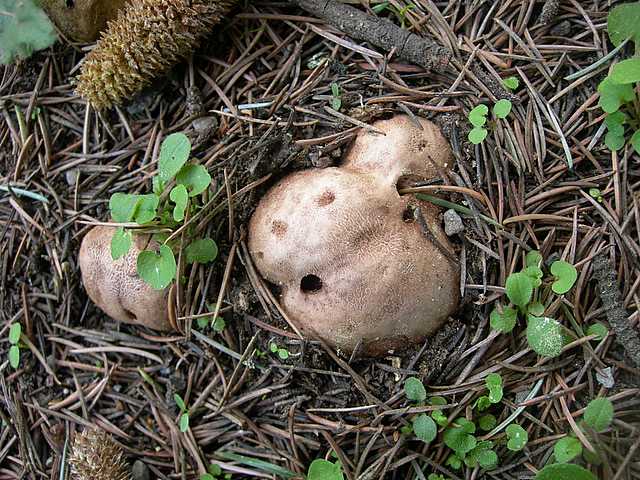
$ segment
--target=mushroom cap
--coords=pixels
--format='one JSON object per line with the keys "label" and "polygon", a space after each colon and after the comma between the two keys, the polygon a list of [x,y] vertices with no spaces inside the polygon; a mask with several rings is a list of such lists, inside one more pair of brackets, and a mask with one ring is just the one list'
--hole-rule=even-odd
{"label": "mushroom cap", "polygon": [[104,226],[98,226],[91,229],[83,239],[80,250],[79,261],[83,283],[88,294],[92,301],[111,318],[126,323],[142,325],[156,330],[165,331],[172,330],[169,322],[167,300],[168,290],[155,290],[141,279],[137,274],[136,265],[138,255],[144,248],[157,246],[156,242],[150,239],[150,235],[134,235],[132,245],[128,253],[123,257],[114,261],[111,256],[110,245],[115,228]]}

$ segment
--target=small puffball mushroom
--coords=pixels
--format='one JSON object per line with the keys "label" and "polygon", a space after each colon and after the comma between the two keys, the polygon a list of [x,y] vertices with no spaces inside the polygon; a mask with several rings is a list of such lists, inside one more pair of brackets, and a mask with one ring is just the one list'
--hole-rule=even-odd
{"label": "small puffball mushroom", "polygon": [[377,355],[419,340],[432,333],[456,310],[459,299],[459,273],[454,251],[440,224],[437,208],[432,204],[398,194],[396,184],[403,177],[430,179],[452,164],[450,147],[437,127],[426,119],[418,119],[421,129],[407,116],[399,115],[390,119],[376,122],[373,126],[387,135],[361,131],[348,154],[344,166],[298,172],[285,177],[263,197],[250,221],[249,230],[249,249],[254,262],[262,277],[281,288],[281,302],[286,314],[307,333],[311,331],[329,343],[349,352],[361,343],[365,354]]}
{"label": "small puffball mushroom", "polygon": [[109,316],[116,320],[127,323],[142,325],[156,330],[165,331],[172,329],[169,321],[167,304],[168,288],[164,290],[155,290],[141,279],[137,274],[136,265],[138,254],[145,249],[153,248],[157,244],[147,235],[134,235],[131,248],[125,256],[115,261],[111,258],[110,247],[111,239],[115,230],[113,227],[100,226],[92,228],[83,239],[80,250],[79,261],[83,283],[88,294],[92,301]]}
{"label": "small puffball mushroom", "polygon": [[105,29],[108,21],[115,18],[118,10],[124,6],[128,0],[42,0],[42,5],[47,13],[64,35],[74,40],[84,42],[91,42],[97,39],[101,31]]}

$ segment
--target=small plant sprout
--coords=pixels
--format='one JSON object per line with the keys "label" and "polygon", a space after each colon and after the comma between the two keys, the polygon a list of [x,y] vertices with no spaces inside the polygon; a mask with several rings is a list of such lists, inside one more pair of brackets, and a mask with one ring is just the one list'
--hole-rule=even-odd
{"label": "small plant sprout", "polygon": [[339,86],[337,83],[333,82],[331,84],[332,97],[331,100],[331,105],[334,110],[339,111],[342,105],[341,95]]}
{"label": "small plant sprout", "polygon": [[516,77],[512,76],[503,80],[503,85],[510,90],[516,90],[519,86],[519,79]]}
{"label": "small plant sprout", "polygon": [[424,402],[427,396],[425,387],[421,381],[417,378],[413,377],[410,377],[405,380],[404,389],[407,399],[416,402]]}
{"label": "small plant sprout", "polygon": [[175,393],[174,396],[174,400],[176,404],[180,410],[180,414],[178,422],[179,427],[181,432],[186,432],[189,428],[189,411],[186,406],[185,402],[179,394]]}
{"label": "small plant sprout", "polygon": [[[474,144],[479,144],[486,138],[488,131],[486,127],[487,123],[487,117],[489,110],[487,106],[483,104],[480,104],[472,109],[468,115],[468,119],[473,126],[468,135],[468,140]],[[512,107],[512,103],[508,100],[502,99],[496,102],[492,109],[492,112],[496,119],[503,119],[507,117],[511,111]]]}
{"label": "small plant sprout", "polygon": [[344,475],[342,469],[342,465],[339,460],[334,463],[330,461],[322,459],[315,459],[310,465],[307,474],[307,480],[344,480]]}
{"label": "small plant sprout", "polygon": [[20,323],[16,322],[11,325],[9,331],[9,341],[10,345],[8,356],[10,365],[14,369],[18,369],[20,362],[20,341],[22,333],[22,328]]}
{"label": "small plant sprout", "polygon": [[602,323],[598,322],[589,326],[587,330],[587,335],[595,335],[595,341],[600,341],[604,339],[607,335],[609,331],[606,326]]}
{"label": "small plant sprout", "polygon": [[520,425],[516,424],[511,424],[507,426],[505,432],[508,440],[507,443],[507,449],[514,451],[518,451],[522,450],[525,446],[528,440],[528,435],[526,431]]}
{"label": "small plant sprout", "polygon": [[270,343],[269,341],[269,348],[272,353],[277,354],[279,358],[283,360],[287,360],[291,355],[291,353],[285,348],[279,347],[275,341],[271,341]]}
{"label": "small plant sprout", "polygon": [[590,196],[600,203],[604,202],[603,201],[603,197],[602,194],[601,189],[593,187],[595,188],[590,188],[588,192]]}

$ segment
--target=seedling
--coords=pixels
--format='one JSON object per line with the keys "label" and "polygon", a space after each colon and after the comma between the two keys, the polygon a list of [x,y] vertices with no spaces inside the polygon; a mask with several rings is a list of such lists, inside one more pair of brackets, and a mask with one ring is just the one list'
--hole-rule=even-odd
{"label": "seedling", "polygon": [[582,453],[582,445],[579,440],[573,437],[566,437],[559,440],[556,443],[554,447],[554,457],[558,463],[566,463],[572,460]]}
{"label": "seedling", "polygon": [[593,198],[600,203],[604,202],[603,201],[602,193],[601,193],[600,189],[596,188],[590,188],[589,191],[589,195]]}
{"label": "seedling", "polygon": [[519,79],[516,77],[512,76],[503,80],[503,85],[510,90],[516,90],[519,86]]}
{"label": "seedling", "polygon": [[[474,144],[482,143],[488,134],[488,130],[484,127],[487,123],[487,117],[489,110],[487,106],[482,103],[471,110],[468,115],[468,119],[474,128],[470,130],[468,137],[469,141]],[[512,107],[512,103],[508,100],[502,99],[496,102],[492,108],[492,112],[496,119],[503,119],[507,117],[511,111]]]}
{"label": "seedling", "polygon": [[17,59],[24,59],[30,57],[34,52],[51,46],[57,39],[53,25],[43,10],[32,0],[0,0],[0,46],[0,63],[7,64]]}
{"label": "seedling", "polygon": [[331,105],[334,110],[339,111],[342,105],[341,95],[340,93],[340,89],[337,83],[333,82],[331,84],[332,97],[331,101]]}
{"label": "seedling", "polygon": [[269,345],[270,350],[272,353],[276,353],[279,357],[279,358],[283,360],[287,360],[290,356],[290,352],[285,348],[283,348],[279,347],[276,343],[272,341]]}
{"label": "seedling", "polygon": [[9,341],[11,345],[8,355],[10,364],[13,369],[18,369],[20,361],[20,341],[22,333],[21,324],[16,322],[11,325],[9,331]]}
{"label": "seedling", "polygon": [[608,330],[606,326],[599,322],[589,326],[587,330],[587,335],[596,335],[595,341],[600,341],[604,339],[608,334]]}
{"label": "seedling", "polygon": [[222,470],[220,466],[216,464],[210,464],[207,469],[207,473],[203,474],[198,478],[201,480],[212,480],[223,479],[225,480],[233,478],[231,473],[222,473]]}
{"label": "seedling", "polygon": [[310,465],[307,474],[307,480],[344,480],[344,475],[342,470],[342,466],[339,460],[334,463],[323,459],[314,459]]}
{"label": "seedling", "polygon": [[189,411],[186,406],[185,402],[179,394],[175,393],[174,398],[176,404],[180,410],[180,415],[178,423],[181,432],[186,432],[189,428]]}
{"label": "seedling", "polygon": [[[112,194],[109,204],[112,219],[119,223],[134,223],[147,228],[131,230],[121,225],[115,232],[111,241],[111,255],[113,260],[117,260],[129,253],[135,233],[155,231],[153,238],[161,244],[158,251],[146,250],[139,253],[137,260],[137,274],[154,289],[161,290],[167,287],[176,277],[177,268],[175,256],[180,245],[179,240],[171,235],[179,229],[183,228],[187,213],[196,214],[202,207],[199,198],[208,188],[211,182],[211,178],[205,167],[192,163],[187,163],[191,152],[190,140],[183,133],[173,133],[162,142],[158,164],[158,175],[153,178],[153,193],[140,195],[121,193]],[[199,238],[191,241],[184,251],[184,257],[187,263],[209,263],[217,257],[218,247],[212,238]],[[186,237],[192,239],[194,227],[188,226],[186,230]],[[172,185],[171,191],[165,191]]]}
{"label": "seedling", "polygon": [[528,435],[526,431],[520,425],[516,424],[511,424],[506,427],[505,433],[508,439],[507,446],[508,449],[514,451],[518,451],[522,450],[525,446],[528,440]]}

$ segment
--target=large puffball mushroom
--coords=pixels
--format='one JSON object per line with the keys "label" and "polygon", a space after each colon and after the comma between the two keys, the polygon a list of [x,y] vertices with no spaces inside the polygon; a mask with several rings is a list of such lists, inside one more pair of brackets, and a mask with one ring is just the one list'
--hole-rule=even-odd
{"label": "large puffball mushroom", "polygon": [[115,18],[118,10],[122,8],[128,0],[42,0],[42,5],[48,14],[60,29],[63,34],[74,40],[84,42],[91,42],[97,39],[101,31],[105,29],[108,21]]}
{"label": "large puffball mushroom", "polygon": [[142,325],[156,330],[165,331],[172,329],[169,320],[167,298],[169,289],[155,290],[138,276],[136,266],[138,254],[143,250],[156,246],[154,241],[147,235],[134,235],[132,245],[128,253],[123,257],[114,261],[111,256],[110,246],[115,227],[99,226],[90,230],[83,239],[80,250],[79,261],[83,283],[91,300],[110,317],[121,322]]}
{"label": "large puffball mushroom", "polygon": [[437,207],[409,196],[399,196],[396,185],[401,178],[428,179],[449,168],[452,162],[450,147],[436,126],[425,119],[412,119],[403,114],[377,122],[372,126],[387,135],[363,131],[359,134],[341,167],[302,171],[289,175],[276,184],[261,200],[249,224],[249,249],[254,263],[263,277],[280,288],[282,305],[287,315],[307,333],[311,331],[329,343],[349,352],[361,344],[365,354],[378,355],[421,339],[437,330],[456,309],[459,301],[459,267],[453,249],[441,227]]}

